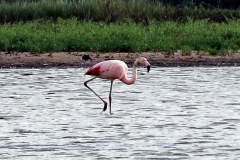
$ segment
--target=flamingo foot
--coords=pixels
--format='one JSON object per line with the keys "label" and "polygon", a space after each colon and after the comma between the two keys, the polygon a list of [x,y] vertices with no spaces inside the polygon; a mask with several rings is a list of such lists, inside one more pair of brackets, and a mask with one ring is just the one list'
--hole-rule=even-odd
{"label": "flamingo foot", "polygon": [[102,112],[101,113],[105,111],[106,111],[107,107],[107,102],[104,102],[104,107]]}
{"label": "flamingo foot", "polygon": [[103,110],[104,112],[107,108],[107,102],[104,102],[104,106]]}

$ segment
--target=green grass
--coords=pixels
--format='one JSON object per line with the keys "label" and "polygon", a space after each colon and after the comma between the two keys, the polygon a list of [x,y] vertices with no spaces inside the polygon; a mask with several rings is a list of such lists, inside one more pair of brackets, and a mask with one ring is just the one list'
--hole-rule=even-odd
{"label": "green grass", "polygon": [[56,20],[59,18],[68,19],[76,16],[78,20],[89,20],[97,22],[116,23],[120,22],[124,22],[129,19],[136,23],[143,23],[147,24],[151,21],[167,21],[186,22],[188,18],[195,20],[200,20],[207,19],[211,21],[224,22],[228,21],[230,19],[236,19],[240,18],[240,9],[236,10],[214,8],[205,8],[197,5],[192,7],[186,6],[176,6],[164,5],[158,1],[150,0],[81,0],[12,0],[10,1],[0,0],[0,24],[9,23],[13,23],[21,21],[25,22],[39,19],[48,20]]}
{"label": "green grass", "polygon": [[55,52],[64,51],[68,52],[73,51],[113,52],[140,52],[147,51],[172,53],[178,50],[182,50],[184,54],[188,54],[192,51],[208,51],[212,54],[224,54],[236,51],[240,49],[240,20],[231,20],[228,24],[224,23],[210,23],[205,20],[199,21],[193,21],[189,20],[185,23],[180,23],[168,21],[162,22],[152,21],[149,26],[145,26],[131,22],[132,21],[116,24],[114,23],[108,24],[101,22],[83,21],[79,21],[75,18],[65,20],[60,18],[54,23],[51,21],[46,21],[38,20],[25,23],[21,22],[17,23],[0,25],[0,51],[6,51],[9,49],[13,49],[20,52],[26,51],[33,52]]}

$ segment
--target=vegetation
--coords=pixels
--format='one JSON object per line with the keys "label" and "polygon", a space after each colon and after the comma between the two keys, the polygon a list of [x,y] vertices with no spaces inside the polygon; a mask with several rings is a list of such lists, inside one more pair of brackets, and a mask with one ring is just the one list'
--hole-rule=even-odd
{"label": "vegetation", "polygon": [[0,51],[7,51],[12,50],[17,51],[44,52],[67,51],[84,51],[107,52],[128,52],[151,51],[163,51],[169,53],[180,50],[187,54],[194,50],[203,51],[208,51],[213,54],[223,54],[240,49],[240,20],[240,9],[236,9],[240,4],[240,0],[214,0],[209,2],[206,0],[0,0]]}
{"label": "vegetation", "polygon": [[147,26],[145,26],[131,22],[132,21],[116,24],[115,23],[107,24],[102,22],[80,21],[75,18],[65,20],[60,18],[54,23],[48,21],[43,23],[41,20],[23,23],[8,24],[0,25],[0,50],[5,51],[10,50],[21,51],[42,52],[67,51],[77,51],[122,52],[157,51],[163,51],[167,53],[171,53],[179,49],[183,51],[183,53],[187,54],[194,50],[203,51],[208,51],[213,54],[226,53],[230,51],[237,51],[240,47],[240,20],[232,20],[227,23],[210,23],[206,20],[198,21],[194,21],[188,20],[188,22],[179,24],[179,23],[169,21],[161,22],[153,21]]}
{"label": "vegetation", "polygon": [[[109,23],[116,22],[123,22],[127,19],[130,19],[134,22],[148,24],[151,20],[164,21],[169,21],[186,22],[188,18],[194,20],[198,20],[207,19],[214,22],[226,22],[230,19],[235,19],[240,18],[240,10],[234,10],[217,8],[212,0],[210,4],[203,1],[197,0],[152,0],[0,0],[0,23],[13,23],[21,21],[25,22],[38,19],[51,20],[56,20],[59,18],[68,19],[76,16],[78,20],[89,20],[97,22],[105,22]],[[239,0],[231,0],[232,5],[233,4],[240,2]],[[219,5],[220,5],[221,0],[217,0]],[[176,5],[174,7],[170,4]],[[168,3],[164,5],[167,1]]]}
{"label": "vegetation", "polygon": [[231,9],[235,9],[239,8],[240,4],[240,1],[238,0],[152,0],[155,1],[160,2],[166,5],[179,6],[184,5],[182,6],[194,7],[198,6],[197,7],[201,6],[207,8],[220,8]]}

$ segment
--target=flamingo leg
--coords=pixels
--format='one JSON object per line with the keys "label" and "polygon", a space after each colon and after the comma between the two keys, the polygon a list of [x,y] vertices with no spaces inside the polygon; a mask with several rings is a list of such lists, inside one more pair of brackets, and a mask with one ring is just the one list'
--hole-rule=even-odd
{"label": "flamingo leg", "polygon": [[105,111],[107,108],[107,102],[105,101],[95,92],[87,85],[87,83],[97,78],[98,77],[95,77],[91,79],[84,82],[85,87],[86,87],[90,90],[101,100],[103,100],[101,101],[105,104],[104,105],[103,111]]}
{"label": "flamingo leg", "polygon": [[110,89],[109,98],[110,110],[110,114],[112,114],[111,111],[111,101],[112,99],[111,94],[112,90],[113,80],[111,80],[111,84]]}

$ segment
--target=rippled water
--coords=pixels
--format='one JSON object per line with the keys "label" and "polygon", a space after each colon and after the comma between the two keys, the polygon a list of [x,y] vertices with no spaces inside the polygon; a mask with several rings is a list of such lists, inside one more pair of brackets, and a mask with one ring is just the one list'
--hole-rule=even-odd
{"label": "rippled water", "polygon": [[[94,94],[84,87],[83,82],[91,77],[83,77],[84,69],[0,69],[0,144],[0,159],[121,159],[200,159],[240,159],[240,67],[191,68],[154,68],[147,74],[145,68],[139,68],[138,79],[135,84],[130,86],[123,84],[119,81],[115,81],[113,87],[112,115],[109,114],[109,110],[100,114],[104,105]],[[88,84],[107,101],[110,82],[97,79]]]}

